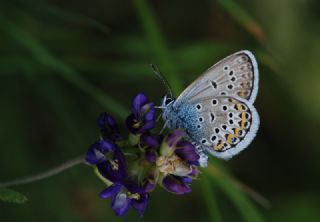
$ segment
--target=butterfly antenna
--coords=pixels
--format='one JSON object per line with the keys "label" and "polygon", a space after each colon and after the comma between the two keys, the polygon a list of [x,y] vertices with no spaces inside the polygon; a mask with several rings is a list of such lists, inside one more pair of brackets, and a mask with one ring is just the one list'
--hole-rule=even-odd
{"label": "butterfly antenna", "polygon": [[166,89],[167,93],[169,94],[170,98],[173,98],[173,95],[172,90],[170,86],[168,81],[167,80],[161,72],[159,68],[154,64],[150,64],[151,67],[153,71],[158,77],[159,78]]}

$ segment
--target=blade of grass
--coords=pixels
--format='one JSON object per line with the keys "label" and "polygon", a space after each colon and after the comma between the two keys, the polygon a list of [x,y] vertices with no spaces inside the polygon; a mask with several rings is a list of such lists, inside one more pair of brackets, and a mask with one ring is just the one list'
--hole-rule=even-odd
{"label": "blade of grass", "polygon": [[40,62],[44,65],[54,70],[59,74],[66,80],[73,84],[86,93],[92,97],[98,103],[109,111],[118,116],[123,118],[127,113],[127,109],[115,100],[109,96],[102,90],[95,87],[78,74],[73,68],[64,63],[53,55],[43,46],[35,39],[27,33],[17,26],[0,16],[0,23],[3,30],[7,33],[20,44],[30,51],[33,56]]}
{"label": "blade of grass", "polygon": [[229,176],[222,172],[217,168],[211,165],[209,165],[207,169],[207,172],[210,177],[211,181],[223,191],[234,204],[240,212],[245,220],[245,221],[250,222],[260,222],[264,221],[263,218],[258,211],[250,201],[244,194],[237,184],[232,181]]}
{"label": "blade of grass", "polygon": [[270,209],[271,207],[271,205],[269,201],[264,197],[256,191],[247,185],[243,183],[240,181],[233,179],[235,178],[229,178],[237,185],[238,185],[241,190],[249,196],[263,207],[266,209]]}
{"label": "blade of grass", "polygon": [[183,88],[181,80],[179,76],[177,67],[173,61],[173,57],[170,53],[156,19],[156,17],[146,1],[144,0],[133,0],[135,7],[142,26],[146,34],[148,40],[155,56],[157,60],[157,64],[160,68],[163,74],[167,77],[169,82],[173,87],[173,93],[177,95],[181,92]]}
{"label": "blade of grass", "polygon": [[214,188],[215,188],[211,182],[207,177],[203,177],[202,180],[202,185],[204,198],[208,207],[209,216],[210,216],[212,222],[222,222],[222,220],[218,206],[216,198],[215,199]]}
{"label": "blade of grass", "polygon": [[237,2],[233,0],[219,0],[217,1],[226,12],[238,23],[243,27],[257,39],[260,43],[265,44],[265,35],[262,28],[261,27],[249,13]]}
{"label": "blade of grass", "polygon": [[259,204],[266,209],[270,209],[271,208],[271,204],[269,200],[268,200],[255,190],[251,187],[244,183],[238,180],[229,174],[227,168],[225,168],[224,162],[221,160],[214,160],[214,159],[210,161],[210,167],[213,167],[214,165],[214,171],[211,171],[211,173],[215,173],[214,172],[218,175],[224,175],[224,177],[228,178],[229,181],[233,183],[233,185],[238,187],[239,190],[246,194],[255,201]]}

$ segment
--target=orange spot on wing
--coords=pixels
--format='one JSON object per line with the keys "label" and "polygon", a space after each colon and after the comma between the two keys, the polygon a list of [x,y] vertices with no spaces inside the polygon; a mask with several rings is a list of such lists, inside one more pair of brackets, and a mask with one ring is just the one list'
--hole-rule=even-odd
{"label": "orange spot on wing", "polygon": [[243,104],[238,103],[238,104],[235,105],[235,109],[239,111],[245,111],[245,108]]}
{"label": "orange spot on wing", "polygon": [[247,94],[247,91],[241,91],[237,94],[241,97],[246,98]]}
{"label": "orange spot on wing", "polygon": [[216,145],[213,146],[215,147],[213,147],[215,151],[221,151],[224,147],[224,143],[221,139]]}
{"label": "orange spot on wing", "polygon": [[246,115],[245,117],[245,112],[242,112],[241,115],[241,121],[240,126],[243,130],[245,127],[245,123],[247,120]]}
{"label": "orange spot on wing", "polygon": [[240,130],[243,130],[240,128],[236,128],[233,130],[235,135],[239,136],[243,136],[239,134]]}
{"label": "orange spot on wing", "polygon": [[231,145],[235,144],[232,142],[232,140],[233,138],[238,137],[234,134],[229,134],[226,136],[227,142]]}

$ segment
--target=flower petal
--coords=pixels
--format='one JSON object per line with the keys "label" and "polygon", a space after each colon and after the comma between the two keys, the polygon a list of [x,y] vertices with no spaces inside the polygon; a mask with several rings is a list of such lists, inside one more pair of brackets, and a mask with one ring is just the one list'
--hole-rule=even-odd
{"label": "flower petal", "polygon": [[151,163],[155,163],[157,159],[157,152],[154,150],[149,150],[151,149],[147,150],[145,153],[145,156],[146,160],[147,160]]}
{"label": "flower petal", "polygon": [[98,164],[97,165],[98,170],[101,175],[107,179],[115,183],[116,183],[124,181],[127,176],[127,173],[125,159],[123,154],[120,149],[117,146],[113,153],[112,159],[107,161],[102,162]]}
{"label": "flower petal", "polygon": [[118,194],[122,187],[122,185],[118,183],[114,183],[116,184],[113,184],[107,188],[103,190],[100,194],[100,197],[104,199],[108,198],[112,196],[116,196],[114,195]]}
{"label": "flower petal", "polygon": [[138,200],[134,199],[131,200],[131,204],[133,208],[137,211],[140,216],[143,216],[144,213],[148,203],[149,196],[148,194],[147,194],[140,195],[140,198]]}
{"label": "flower petal", "polygon": [[151,192],[155,189],[156,185],[155,182],[149,179],[147,180],[146,180],[143,186],[143,188],[146,193],[150,193]]}
{"label": "flower petal", "polygon": [[112,152],[116,149],[116,145],[114,144],[109,140],[100,140],[90,146],[87,152],[85,159],[89,164],[96,164],[100,163],[105,160],[105,157],[104,153],[108,152]]}
{"label": "flower petal", "polygon": [[148,121],[146,122],[145,122],[139,130],[139,131],[140,134],[144,133],[149,130],[153,128],[155,124],[155,122],[153,121]]}
{"label": "flower petal", "polygon": [[179,157],[186,161],[198,161],[200,157],[196,152],[194,145],[187,141],[182,140],[182,141],[177,142],[175,152]]}
{"label": "flower petal", "polygon": [[113,141],[117,141],[121,140],[121,137],[120,133],[119,128],[115,120],[112,116],[105,112],[99,116],[97,120],[97,124],[103,137],[109,139],[110,139]]}
{"label": "flower petal", "polygon": [[143,93],[139,93],[134,97],[132,105],[132,113],[127,117],[126,121],[127,129],[134,134],[142,134],[154,127],[155,121],[155,117],[156,111],[152,102],[149,103],[147,98]]}
{"label": "flower petal", "polygon": [[103,140],[99,140],[96,144],[97,148],[98,149],[103,152],[112,152],[116,149],[116,145],[111,141],[107,139]]}
{"label": "flower petal", "polygon": [[143,133],[145,134],[141,135],[140,144],[143,148],[145,146],[153,148],[158,148],[160,145],[160,138],[156,135],[155,135],[148,133]]}
{"label": "flower petal", "polygon": [[88,150],[85,157],[85,161],[90,164],[93,165],[100,163],[104,161],[105,161],[105,156],[102,152],[97,149],[96,149],[95,145],[91,145]]}
{"label": "flower petal", "polygon": [[105,112],[101,114],[100,115],[97,119],[97,124],[100,129],[100,130],[104,130],[107,127],[113,128],[117,126],[116,122],[112,116]]}
{"label": "flower petal", "polygon": [[124,193],[118,193],[112,200],[112,208],[113,210],[117,216],[125,216],[128,211],[131,203],[131,199]]}
{"label": "flower petal", "polygon": [[141,122],[140,124],[136,118],[135,118],[134,114],[131,114],[127,117],[125,122],[128,129],[128,130],[134,134],[137,134],[138,131],[141,126],[140,127]]}
{"label": "flower petal", "polygon": [[145,193],[142,187],[141,187],[135,182],[131,180],[126,180],[124,183],[124,185],[130,193],[136,193],[141,194]]}
{"label": "flower petal", "polygon": [[148,100],[146,96],[142,93],[138,93],[134,98],[133,100],[132,107],[132,113],[136,116],[134,117],[138,117],[140,115],[142,107],[148,102]]}
{"label": "flower petal", "polygon": [[197,168],[198,167],[192,166],[192,170],[190,174],[187,176],[190,176],[194,178],[198,175],[199,172]]}
{"label": "flower petal", "polygon": [[145,105],[144,106],[141,113],[142,114],[144,115],[144,119],[147,121],[154,121],[155,119],[156,109],[155,111],[154,105],[153,103],[149,103]]}
{"label": "flower petal", "polygon": [[183,136],[183,132],[180,130],[175,130],[167,136],[166,141],[169,147],[173,148],[173,147]]}
{"label": "flower petal", "polygon": [[192,182],[192,178],[188,177],[181,177],[181,179],[183,182],[188,184]]}
{"label": "flower petal", "polygon": [[164,178],[162,181],[163,186],[170,192],[174,193],[179,195],[191,192],[191,188],[178,177],[170,175],[169,175],[165,177]]}

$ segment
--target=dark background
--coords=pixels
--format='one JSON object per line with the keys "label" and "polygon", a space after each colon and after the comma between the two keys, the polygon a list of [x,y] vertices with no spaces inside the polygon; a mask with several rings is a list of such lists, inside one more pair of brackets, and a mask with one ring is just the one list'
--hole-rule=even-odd
{"label": "dark background", "polygon": [[[15,187],[16,190],[26,195],[30,201],[20,205],[0,202],[0,221],[160,221],[320,221],[320,156],[319,142],[320,124],[320,40],[320,11],[319,2],[315,0],[276,0],[260,1],[212,0],[197,1],[185,0],[131,1],[105,0],[79,1],[1,0],[0,5],[0,171],[0,182],[43,171],[74,157],[85,153],[88,146],[99,137],[94,119],[103,111],[108,111],[120,121],[129,113],[131,100],[135,93],[143,91],[156,103],[165,92],[159,81],[148,66],[150,62],[158,65],[173,87],[176,95],[207,68],[227,55],[242,49],[248,49],[256,55],[260,71],[260,88],[255,105],[261,117],[261,126],[256,138],[249,148],[227,163],[211,158],[211,169],[224,169],[222,174],[214,174],[214,170],[204,170],[199,180],[193,182],[193,193],[183,196],[176,196],[158,188],[152,195],[145,217],[141,220],[132,210],[125,219],[117,219],[110,208],[110,201],[99,199],[98,194],[104,187],[89,167],[79,166],[60,175],[37,183]],[[267,209],[257,202],[255,194],[247,189],[240,189],[233,177],[257,191],[270,201],[271,206]]]}

